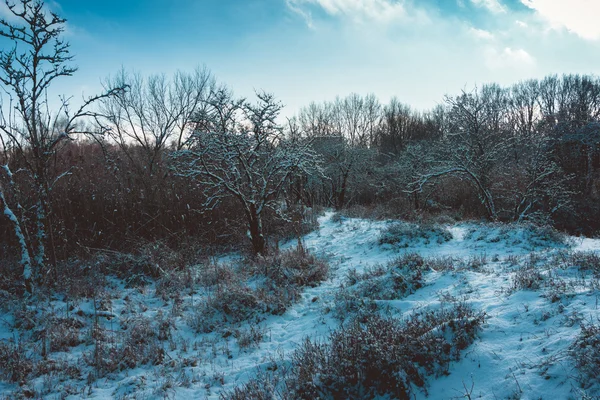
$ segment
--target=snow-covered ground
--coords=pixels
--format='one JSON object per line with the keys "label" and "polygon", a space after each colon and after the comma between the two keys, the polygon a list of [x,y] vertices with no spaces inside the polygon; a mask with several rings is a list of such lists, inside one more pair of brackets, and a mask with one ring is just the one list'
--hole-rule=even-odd
{"label": "snow-covered ground", "polygon": [[[304,289],[301,299],[280,316],[268,315],[257,324],[266,333],[258,346],[240,349],[235,339],[215,333],[195,333],[186,323],[186,313],[198,302],[202,292],[182,295],[184,314],[177,316],[171,339],[164,344],[166,359],[160,366],[143,365],[88,382],[84,357],[94,347],[85,343],[53,356],[79,366],[83,376],[78,379],[38,378],[33,382],[35,390],[52,398],[63,393],[73,398],[206,398],[213,399],[256,376],[257,368],[265,368],[277,360],[285,359],[306,337],[323,340],[341,323],[329,312],[335,305],[335,295],[351,270],[362,271],[375,265],[383,265],[405,253],[417,253],[425,257],[452,257],[454,268],[449,271],[430,271],[425,276],[425,286],[404,298],[378,302],[390,306],[393,314],[400,318],[425,307],[438,307],[449,299],[465,301],[487,315],[484,326],[476,341],[463,352],[463,358],[450,366],[448,376],[429,378],[425,391],[416,391],[416,397],[438,399],[465,398],[499,399],[510,398],[537,399],[563,399],[583,397],[574,363],[568,355],[568,349],[579,333],[581,323],[598,323],[599,277],[566,264],[564,260],[569,251],[600,252],[600,240],[571,238],[563,244],[542,233],[534,234],[527,227],[464,223],[445,227],[452,234],[450,239],[415,238],[407,247],[379,243],[379,237],[393,222],[343,218],[332,218],[332,211],[319,218],[320,228],[304,237],[305,247],[329,261],[331,269],[329,278],[317,287]],[[144,316],[154,321],[170,313],[175,305],[156,296],[153,284],[142,289],[128,288],[115,280],[108,319],[103,317],[101,323],[110,331],[118,332],[126,315]],[[51,303],[54,313],[79,312],[94,315],[93,301],[82,301],[74,306],[55,298]],[[8,313],[2,318],[6,322],[0,331],[0,340],[14,340],[17,331],[9,329],[14,317]],[[520,284],[526,265],[536,270],[538,281],[529,287]],[[0,382],[0,393],[10,396],[16,389],[15,385]],[[598,386],[587,388],[588,394],[599,395]],[[286,248],[294,246],[295,241],[280,246]],[[236,261],[230,254],[226,259]]]}

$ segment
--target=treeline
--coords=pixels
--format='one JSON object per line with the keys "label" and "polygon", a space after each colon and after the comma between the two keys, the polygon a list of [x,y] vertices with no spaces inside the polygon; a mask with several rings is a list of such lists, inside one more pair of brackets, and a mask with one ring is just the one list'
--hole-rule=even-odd
{"label": "treeline", "polygon": [[[521,82],[510,88],[488,85],[475,90],[446,98],[444,104],[427,113],[418,112],[394,99],[388,104],[382,104],[373,96],[352,95],[321,104],[310,104],[285,125],[285,139],[307,138],[322,162],[319,174],[290,177],[279,201],[287,206],[350,208],[360,206],[379,216],[413,218],[417,215],[443,213],[459,218],[483,218],[502,221],[534,220],[576,233],[594,234],[600,226],[598,195],[600,84],[596,77],[568,75]],[[216,206],[206,209],[206,193],[197,180],[179,176],[172,166],[171,155],[187,145],[192,130],[185,130],[180,142],[178,131],[164,129],[159,135],[154,127],[138,132],[126,132],[128,128],[142,123],[138,121],[114,121],[113,131],[102,139],[65,142],[54,156],[49,167],[49,177],[59,177],[50,197],[52,214],[48,235],[53,258],[68,259],[74,250],[89,248],[132,249],[146,241],[165,240],[174,245],[186,240],[199,240],[207,244],[235,244],[246,241],[246,226],[243,213],[232,196],[224,196]],[[285,221],[273,210],[265,220],[267,237],[275,235]],[[23,210],[34,210],[36,195],[22,190],[19,194]],[[3,242],[14,248],[15,237],[5,220],[2,231]],[[9,164],[13,171],[23,170],[16,156]],[[190,126],[200,125],[199,114],[190,118]],[[143,105],[136,110],[151,114],[154,108]],[[139,94],[147,101],[157,100],[147,93]],[[147,115],[144,120],[158,119],[160,115]]]}
{"label": "treeline", "polygon": [[598,118],[600,110],[600,82],[596,76],[567,75],[520,82],[508,88],[490,84],[456,95],[445,97],[440,105],[430,112],[420,113],[394,99],[387,104],[380,104],[374,96],[363,97],[355,95],[305,107],[293,122],[292,132],[316,138],[319,144],[327,137],[343,137],[345,145],[325,151],[327,181],[311,181],[305,195],[319,204],[341,208],[359,204],[372,207],[389,203],[388,213],[408,217],[416,212],[447,212],[459,218],[480,217],[500,221],[530,221],[547,224],[575,233],[592,234],[600,229],[600,208],[598,204],[598,177],[600,133]]}

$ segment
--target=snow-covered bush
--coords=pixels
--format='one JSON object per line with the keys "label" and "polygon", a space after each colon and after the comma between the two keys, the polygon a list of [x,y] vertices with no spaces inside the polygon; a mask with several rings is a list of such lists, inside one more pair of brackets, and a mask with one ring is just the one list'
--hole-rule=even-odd
{"label": "snow-covered bush", "polygon": [[600,326],[592,324],[582,324],[580,333],[569,349],[569,353],[575,364],[580,374],[580,382],[583,388],[586,389],[594,385],[599,385],[600,383],[598,372],[600,368]]}
{"label": "snow-covered bush", "polygon": [[600,275],[600,254],[593,252],[587,252],[583,251],[581,252],[573,252],[568,255],[568,261],[571,265],[576,266],[579,270],[591,271],[595,274]]}
{"label": "snow-covered bush", "polygon": [[465,239],[487,243],[503,243],[510,246],[545,247],[554,247],[566,244],[567,238],[564,234],[547,225],[538,225],[531,223],[484,223],[471,226],[465,235]]}
{"label": "snow-covered bush", "polygon": [[532,263],[528,262],[516,269],[511,277],[511,291],[524,290],[538,290],[544,285],[545,277],[541,272],[539,267]]}
{"label": "snow-covered bush", "polygon": [[274,372],[270,371],[264,371],[259,369],[256,374],[257,376],[251,379],[243,385],[235,388],[231,391],[221,392],[219,398],[221,400],[284,400],[288,399],[282,392],[279,387],[281,377],[279,371]]}
{"label": "snow-covered bush", "polygon": [[188,316],[187,321],[188,325],[198,333],[209,333],[226,324],[237,323],[244,321],[261,312],[264,308],[255,290],[243,285],[238,282],[234,282],[217,288],[214,294],[202,300],[195,306],[195,310]]}
{"label": "snow-covered bush", "polygon": [[284,287],[291,285],[302,287],[314,287],[327,278],[329,267],[327,263],[301,247],[293,249],[277,252],[273,254],[265,256],[258,256],[250,261],[252,270],[254,274],[261,274],[271,280],[278,286]]}
{"label": "snow-covered bush", "polygon": [[258,324],[252,324],[246,329],[242,329],[235,332],[233,336],[236,338],[238,345],[240,349],[244,349],[253,347],[257,347],[262,341],[266,331],[266,329]]}
{"label": "snow-covered bush", "polygon": [[350,317],[356,317],[360,319],[362,315],[371,313],[378,308],[376,301],[383,300],[393,300],[402,298],[414,293],[425,285],[424,274],[429,271],[436,271],[440,272],[451,271],[455,269],[455,260],[450,257],[438,257],[424,258],[416,253],[408,253],[394,259],[384,266],[378,265],[365,269],[361,274],[354,269],[349,270],[343,285],[336,293],[332,310],[335,318],[342,321]]}
{"label": "snow-covered bush", "polygon": [[156,295],[161,297],[165,301],[172,298],[179,298],[186,288],[188,292],[193,290],[195,282],[195,279],[190,268],[182,270],[169,271],[156,280],[155,289]]}
{"label": "snow-covered bush", "polygon": [[318,343],[306,339],[293,355],[291,369],[286,381],[287,397],[292,398],[371,398],[380,395],[395,398],[409,398],[416,388],[425,388],[427,377],[446,373],[450,361],[459,359],[461,350],[465,349],[474,339],[486,316],[463,304],[455,304],[452,308],[415,313],[404,321],[381,317],[376,312],[361,322],[356,321],[333,332],[327,343]]}
{"label": "snow-covered bush", "polygon": [[199,265],[199,276],[198,280],[200,284],[206,287],[210,287],[218,285],[226,285],[231,283],[238,278],[235,271],[228,264],[210,263],[208,264]]}
{"label": "snow-covered bush", "polygon": [[377,300],[389,300],[398,299],[415,292],[424,285],[423,278],[423,272],[429,270],[428,260],[415,253],[410,253],[399,257],[391,261],[385,266],[378,265],[367,269],[364,272],[360,273],[353,269],[348,272],[344,285],[348,289],[357,296],[363,298]]}
{"label": "snow-covered bush", "polygon": [[34,365],[33,361],[21,344],[22,343],[16,344],[0,341],[0,378],[7,381],[24,383],[31,372],[33,371]]}
{"label": "snow-covered bush", "polygon": [[432,224],[416,224],[405,222],[394,222],[387,227],[379,236],[379,244],[389,244],[398,247],[406,248],[418,242],[422,242],[426,244],[436,243],[439,244],[452,240],[452,234],[446,229],[438,225]]}
{"label": "snow-covered bush", "polygon": [[71,317],[61,317],[53,316],[48,322],[43,334],[49,345],[49,349],[51,352],[60,351],[67,351],[70,347],[74,347],[83,342],[80,336],[81,329],[85,326],[83,322],[77,318]]}
{"label": "snow-covered bush", "polygon": [[96,377],[101,377],[113,372],[137,367],[144,364],[157,365],[161,363],[165,356],[165,351],[160,341],[157,328],[147,317],[137,317],[127,321],[123,321],[123,327],[127,330],[123,333],[106,330],[100,327],[93,327],[92,336],[95,345],[93,350],[84,354],[84,361],[95,369]]}
{"label": "snow-covered bush", "polygon": [[350,289],[342,286],[335,294],[333,306],[331,310],[333,317],[340,321],[343,321],[349,318],[363,319],[363,316],[369,315],[377,312],[378,306],[376,302],[371,299],[361,297],[356,293]]}

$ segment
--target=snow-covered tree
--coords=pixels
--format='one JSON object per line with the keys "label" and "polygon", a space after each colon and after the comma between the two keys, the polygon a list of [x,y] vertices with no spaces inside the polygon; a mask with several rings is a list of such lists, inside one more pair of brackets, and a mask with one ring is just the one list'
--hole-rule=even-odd
{"label": "snow-covered tree", "polygon": [[492,187],[496,182],[493,178],[496,166],[501,165],[507,154],[511,141],[510,136],[506,134],[507,110],[507,94],[505,90],[496,85],[487,85],[478,90],[471,92],[463,92],[460,96],[446,98],[447,108],[446,132],[442,140],[437,145],[438,151],[431,153],[430,168],[428,172],[420,175],[410,186],[410,192],[420,192],[426,184],[445,176],[454,176],[469,182],[476,192],[490,219],[494,220],[498,218],[498,212]]}
{"label": "snow-covered tree", "polygon": [[[47,248],[53,249],[52,215],[50,198],[53,185],[62,178],[68,175],[69,171],[52,171],[50,167],[51,161],[62,143],[77,132],[77,119],[92,115],[86,108],[96,100],[118,93],[121,89],[112,89],[102,95],[84,99],[82,106],[74,111],[70,109],[68,99],[62,98],[59,111],[52,113],[48,103],[48,91],[56,79],[72,75],[77,69],[69,64],[74,57],[70,54],[69,44],[62,39],[66,21],[53,12],[40,0],[20,0],[16,2],[5,0],[8,16],[0,19],[0,35],[13,45],[0,50],[0,82],[2,86],[2,100],[0,120],[0,134],[3,138],[2,142],[3,184],[0,188],[0,201],[4,216],[11,222],[21,248],[23,275],[27,288],[31,290],[32,279],[41,276],[47,259]],[[29,201],[35,205],[29,211],[22,208],[17,196],[22,192],[18,188],[19,182],[30,186],[27,191],[36,195]],[[15,200],[11,208],[7,191],[12,191]],[[12,161],[21,167],[13,173],[10,167]],[[25,226],[25,222],[31,220],[29,234]],[[20,180],[15,179],[16,173],[26,175]],[[50,259],[55,265],[55,255],[50,251]]]}
{"label": "snow-covered tree", "polygon": [[222,88],[214,93],[207,108],[198,116],[197,128],[192,135],[187,148],[175,152],[172,157],[175,173],[179,176],[188,178],[204,191],[206,197],[205,210],[214,207],[225,197],[235,197],[244,214],[253,249],[256,254],[262,254],[267,250],[263,227],[263,216],[266,209],[270,208],[276,211],[281,211],[280,195],[292,178],[297,174],[309,174],[319,169],[317,159],[308,140],[290,140],[285,138],[281,126],[276,121],[283,106],[271,94],[257,93],[258,103],[253,103],[243,100],[235,100],[230,91]]}

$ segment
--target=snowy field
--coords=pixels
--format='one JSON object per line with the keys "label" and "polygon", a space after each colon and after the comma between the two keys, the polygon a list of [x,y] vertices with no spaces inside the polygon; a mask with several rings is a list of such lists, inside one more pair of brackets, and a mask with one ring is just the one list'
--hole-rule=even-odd
{"label": "snowy field", "polygon": [[[465,223],[419,231],[416,226],[394,222],[342,218],[330,212],[319,218],[320,228],[304,237],[304,247],[330,263],[328,279],[314,287],[306,286],[297,301],[282,314],[261,313],[207,333],[199,332],[190,324],[195,308],[215,290],[202,287],[181,293],[176,299],[164,296],[155,283],[130,288],[117,279],[109,280],[104,298],[69,301],[56,297],[26,311],[58,316],[67,321],[81,321],[74,346],[67,345],[46,355],[54,367],[24,385],[0,380],[0,393],[7,397],[32,395],[50,398],[178,398],[227,398],[227,393],[264,371],[286,360],[305,338],[324,342],[342,322],[339,313],[341,287],[354,290],[348,278],[381,268],[400,258],[417,255],[437,266],[423,272],[421,285],[403,295],[371,296],[379,311],[402,320],[418,310],[442,308],[453,302],[462,302],[485,314],[485,321],[474,342],[461,352],[461,359],[450,364],[446,375],[429,377],[424,388],[413,388],[414,397],[437,399],[566,399],[591,398],[600,395],[599,381],[577,368],[572,349],[581,331],[581,326],[599,325],[600,265],[594,264],[600,251],[600,240],[561,237],[551,232],[528,227]],[[97,352],[92,324],[117,341],[122,332],[143,326],[140,321],[153,326],[162,326],[159,350],[162,354],[159,360],[108,373],[98,378],[90,365],[89,358],[106,356]],[[17,344],[25,333],[14,327],[23,319],[6,307],[0,332],[1,343]],[[223,255],[216,264],[240,264],[237,255]],[[37,342],[24,340],[25,352],[40,349],[26,348]],[[296,241],[280,245],[282,250],[296,246]],[[382,284],[384,292],[386,283],[373,280],[363,284]],[[248,276],[249,287],[260,284]]]}

